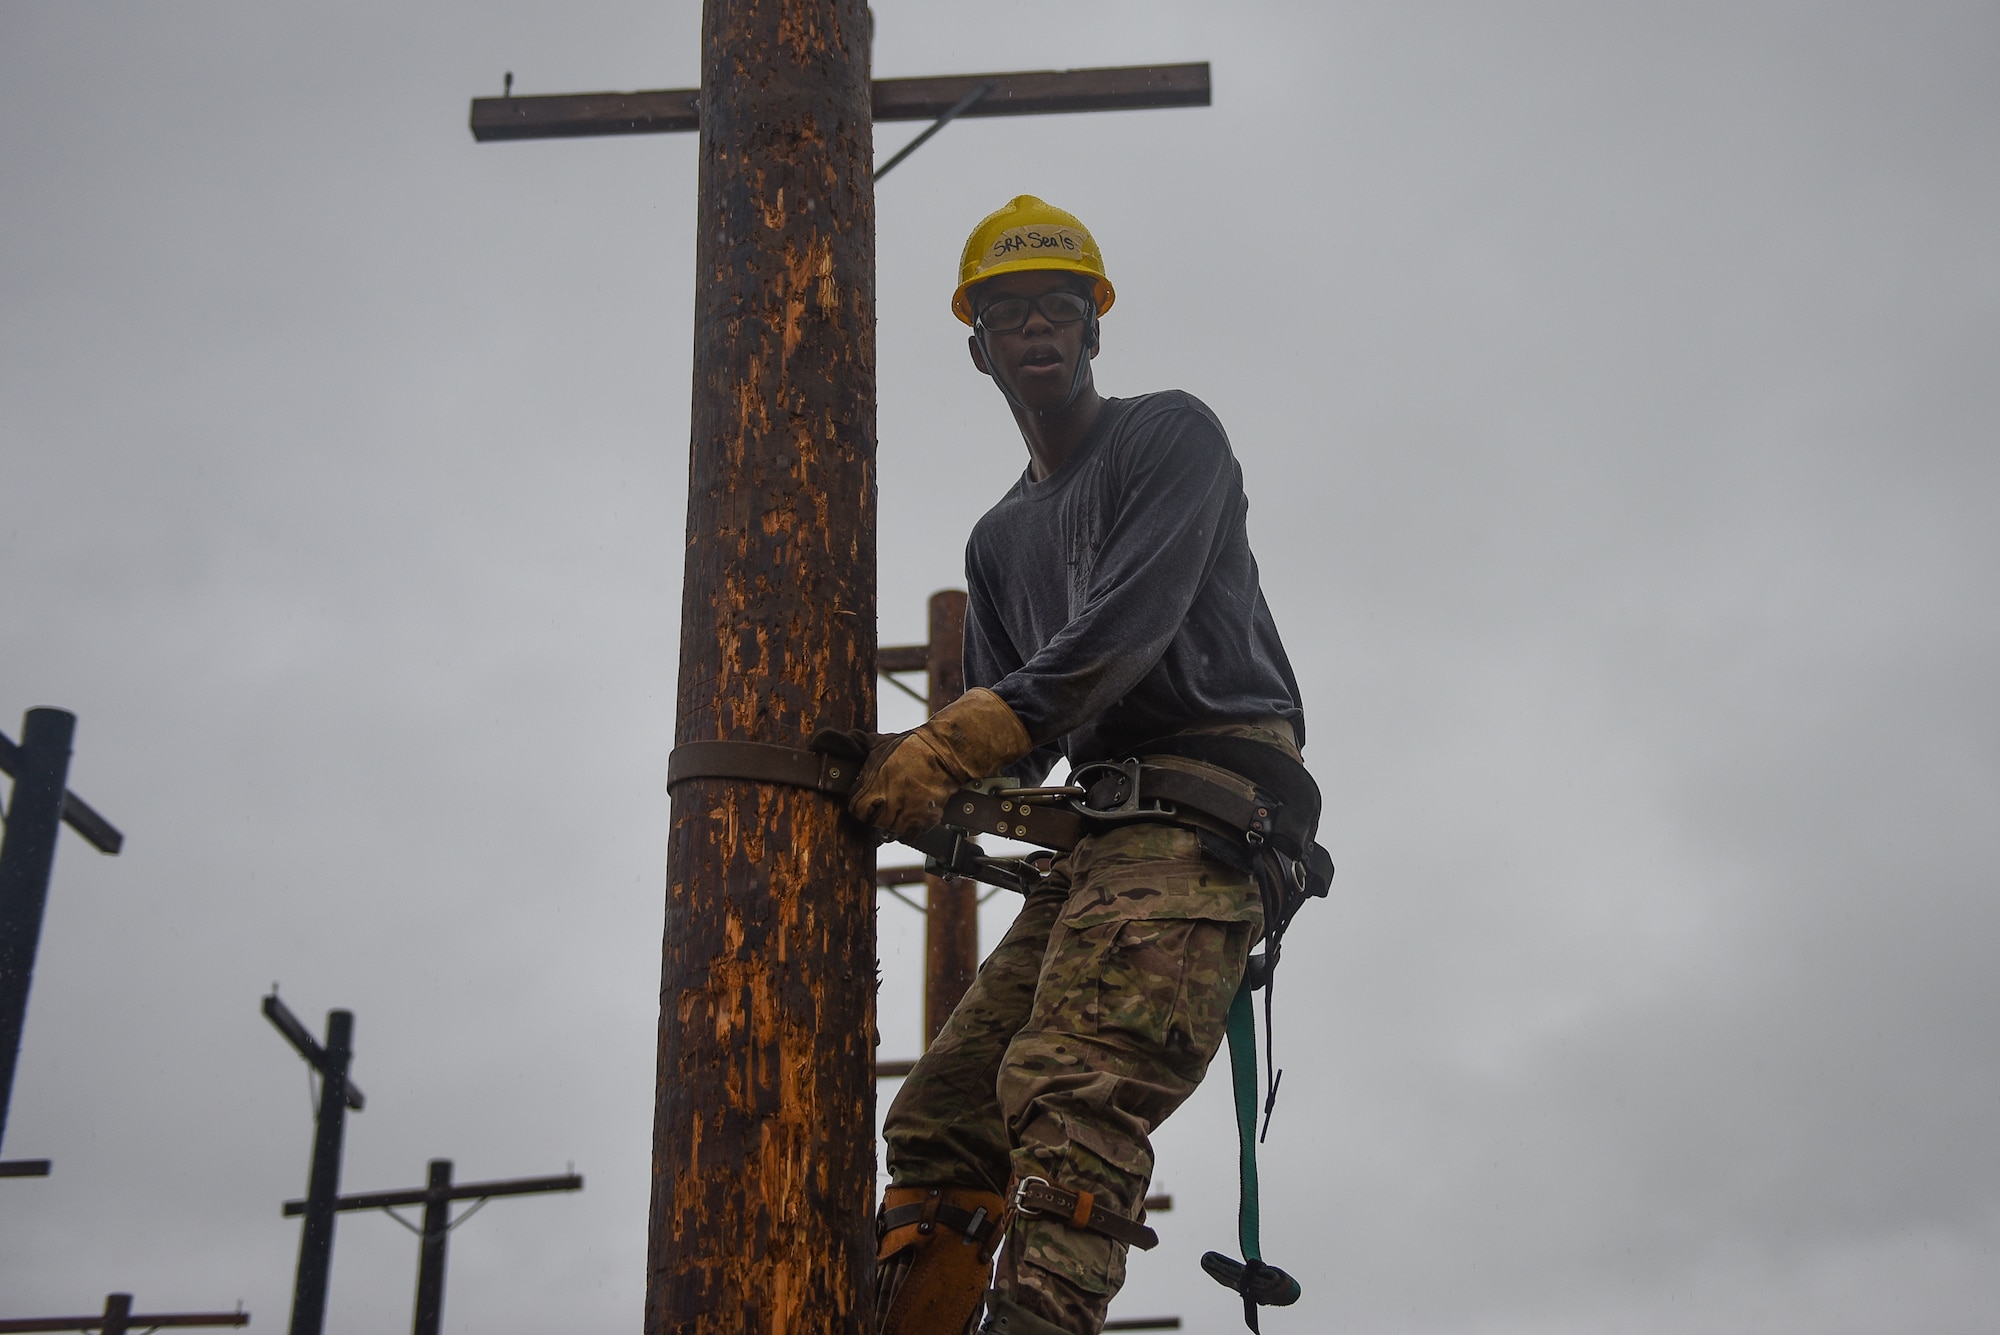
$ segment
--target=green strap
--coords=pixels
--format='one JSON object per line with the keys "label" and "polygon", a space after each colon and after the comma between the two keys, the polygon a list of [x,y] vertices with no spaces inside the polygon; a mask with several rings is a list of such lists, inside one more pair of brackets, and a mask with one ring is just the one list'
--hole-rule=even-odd
{"label": "green strap", "polygon": [[1226,1028],[1239,1137],[1239,1167],[1240,1189],[1238,1228],[1240,1248],[1245,1261],[1260,1261],[1259,1192],[1256,1153],[1256,1128],[1258,1113],[1258,1084],[1253,990],[1247,973],[1236,993],[1228,1013]]}

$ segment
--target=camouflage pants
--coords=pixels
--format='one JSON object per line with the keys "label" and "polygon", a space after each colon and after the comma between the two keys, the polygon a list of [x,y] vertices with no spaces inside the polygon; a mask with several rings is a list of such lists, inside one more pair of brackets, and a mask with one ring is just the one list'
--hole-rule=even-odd
{"label": "camouflage pants", "polygon": [[[1149,1134],[1195,1090],[1222,1041],[1227,1011],[1262,923],[1262,902],[1251,878],[1202,853],[1193,832],[1165,825],[1133,825],[1088,838],[1060,860],[983,965],[972,987],[894,1099],[885,1124],[890,1177],[897,1186],[954,1184],[1004,1192],[1011,1176],[1039,1176],[1064,1187],[1091,1190],[1110,1209],[1137,1218],[1154,1168]],[[998,1285],[1024,1307],[1068,1331],[1096,1335],[1124,1278],[1125,1244],[1040,1218],[1016,1219],[999,1262]]]}

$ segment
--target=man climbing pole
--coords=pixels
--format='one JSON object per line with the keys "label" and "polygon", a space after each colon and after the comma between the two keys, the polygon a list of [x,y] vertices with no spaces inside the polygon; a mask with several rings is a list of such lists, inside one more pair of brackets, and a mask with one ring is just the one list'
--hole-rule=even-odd
{"label": "man climbing pole", "polygon": [[[1024,811],[1059,755],[1072,765],[1063,798],[1082,816],[1081,833],[1030,887],[1018,917],[892,1104],[886,1125],[890,1179],[878,1218],[877,1325],[883,1335],[961,1335],[985,1303],[984,1331],[1020,1335],[1096,1335],[1123,1280],[1127,1247],[1156,1241],[1141,1217],[1154,1162],[1148,1135],[1196,1089],[1226,1032],[1248,1022],[1248,982],[1267,980],[1285,919],[1331,872],[1312,840],[1319,799],[1299,760],[1305,727],[1298,686],[1263,595],[1247,535],[1242,473],[1216,415],[1186,392],[1101,398],[1091,368],[1115,293],[1096,242],[1077,217],[1024,194],[983,220],[966,241],[951,309],[970,328],[970,358],[1004,395],[1030,455],[1026,472],[976,526],[967,547],[966,694],[915,731],[876,742],[852,791],[852,813],[903,839],[950,825],[964,785],[998,775]],[[1235,1280],[1253,1320],[1259,1278],[1252,1223]]]}

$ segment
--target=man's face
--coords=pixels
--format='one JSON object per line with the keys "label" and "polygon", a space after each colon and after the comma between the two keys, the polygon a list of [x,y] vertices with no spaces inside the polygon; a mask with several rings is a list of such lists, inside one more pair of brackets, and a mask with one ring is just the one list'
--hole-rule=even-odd
{"label": "man's face", "polygon": [[[1058,410],[1068,401],[1079,360],[1096,356],[1096,349],[1084,346],[1090,322],[1083,319],[1055,324],[1038,309],[1032,309],[1023,327],[1009,332],[986,331],[983,351],[977,333],[969,340],[973,362],[981,371],[1000,377],[1022,403],[1036,411]],[[1006,297],[1033,298],[1060,291],[1088,294],[1088,286],[1074,275],[1059,271],[1034,271],[1000,276],[979,285],[972,293],[975,312],[982,312],[993,302]]]}

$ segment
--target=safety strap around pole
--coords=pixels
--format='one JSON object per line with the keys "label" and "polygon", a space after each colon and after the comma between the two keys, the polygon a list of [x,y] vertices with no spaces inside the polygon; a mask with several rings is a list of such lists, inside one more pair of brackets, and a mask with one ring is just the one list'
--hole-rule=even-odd
{"label": "safety strap around pole", "polygon": [[684,782],[699,779],[727,778],[814,789],[837,797],[850,793],[862,762],[851,757],[775,744],[730,740],[686,742],[675,747],[669,756],[667,785],[670,789]]}
{"label": "safety strap around pole", "polygon": [[[732,740],[683,742],[671,751],[668,764],[668,788],[697,779],[734,779],[811,789],[841,799],[850,793],[864,761],[853,756],[775,744]],[[1067,808],[1006,797],[967,787],[946,799],[945,825],[970,833],[988,833],[1061,850],[1073,848],[1084,835],[1084,818]],[[944,844],[906,841],[930,854],[948,846],[949,836],[943,835]]]}

